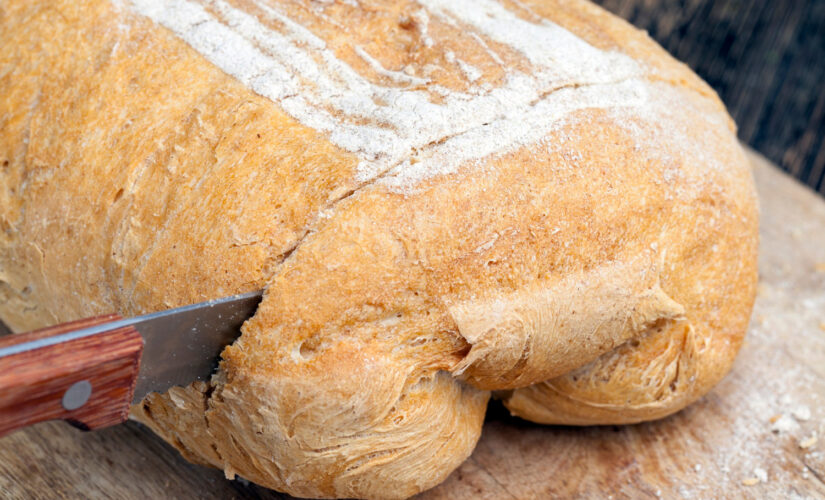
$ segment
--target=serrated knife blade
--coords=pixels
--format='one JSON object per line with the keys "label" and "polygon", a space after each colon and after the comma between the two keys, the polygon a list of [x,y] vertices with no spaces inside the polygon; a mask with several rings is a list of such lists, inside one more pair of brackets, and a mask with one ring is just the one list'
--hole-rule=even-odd
{"label": "serrated knife blade", "polygon": [[242,324],[252,316],[261,300],[263,291],[255,291],[129,318],[121,319],[15,345],[0,347],[0,359],[14,355],[76,340],[103,332],[132,326],[140,335],[144,342],[139,371],[133,395],[133,403],[140,402],[149,392],[162,392],[174,386],[185,386],[195,381],[208,379],[216,368],[221,351],[239,336]]}

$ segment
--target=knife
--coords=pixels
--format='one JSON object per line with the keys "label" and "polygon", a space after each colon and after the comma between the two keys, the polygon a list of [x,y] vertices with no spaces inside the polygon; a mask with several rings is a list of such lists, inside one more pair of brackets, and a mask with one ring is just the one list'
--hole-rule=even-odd
{"label": "knife", "polygon": [[125,422],[131,404],[139,402],[147,393],[164,391],[173,386],[184,386],[196,380],[206,380],[213,372],[223,348],[239,336],[242,324],[253,315],[262,297],[261,290],[125,319],[115,314],[83,319],[30,332],[0,337],[0,436],[29,425],[47,420],[62,419],[84,430],[98,429]]}

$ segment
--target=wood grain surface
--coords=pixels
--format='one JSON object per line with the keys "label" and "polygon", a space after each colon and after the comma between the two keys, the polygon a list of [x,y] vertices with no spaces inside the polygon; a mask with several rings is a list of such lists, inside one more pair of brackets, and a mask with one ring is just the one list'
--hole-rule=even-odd
{"label": "wood grain surface", "polygon": [[[682,412],[661,421],[630,426],[578,428],[536,426],[509,416],[498,403],[492,403],[481,440],[472,456],[440,486],[419,496],[424,499],[493,498],[825,498],[825,219],[825,202],[760,158],[752,154],[762,208],[759,296],[748,337],[731,373],[711,393]],[[177,453],[142,426],[131,423],[86,434],[61,423],[44,423],[0,439],[0,498],[289,498],[242,481],[225,481],[221,472],[186,463]]]}
{"label": "wood grain surface", "polygon": [[[127,419],[138,374],[143,346],[143,339],[133,327],[127,326],[76,339],[0,357],[0,436],[36,423],[57,419],[65,420],[82,429],[97,429],[123,423]],[[83,319],[17,335],[0,337],[0,349],[57,336],[85,328],[112,322],[121,319],[117,314]],[[63,395],[74,384],[83,381],[90,383],[91,389],[88,401],[77,409],[67,410],[63,405]]]}
{"label": "wood grain surface", "polygon": [[783,169],[821,193],[825,193],[825,44],[825,0],[594,0],[599,4],[642,29],[678,59],[685,62],[717,91],[738,125],[740,139],[764,154]]}

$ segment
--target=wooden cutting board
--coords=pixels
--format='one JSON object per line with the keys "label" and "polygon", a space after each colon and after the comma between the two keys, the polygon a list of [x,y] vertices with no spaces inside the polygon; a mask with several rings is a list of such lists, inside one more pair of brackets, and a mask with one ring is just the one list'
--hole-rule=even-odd
{"label": "wooden cutting board", "polygon": [[[751,153],[762,206],[760,286],[751,328],[732,372],[711,393],[675,416],[653,423],[619,427],[566,428],[534,425],[511,417],[498,403],[492,402],[483,434],[474,454],[440,486],[420,496],[425,499],[590,497],[607,498],[825,498],[825,202],[756,155]],[[188,464],[172,449],[139,424],[130,423],[93,433],[83,433],[63,423],[45,423],[0,439],[0,498],[289,498],[246,482],[225,480],[221,472]]]}

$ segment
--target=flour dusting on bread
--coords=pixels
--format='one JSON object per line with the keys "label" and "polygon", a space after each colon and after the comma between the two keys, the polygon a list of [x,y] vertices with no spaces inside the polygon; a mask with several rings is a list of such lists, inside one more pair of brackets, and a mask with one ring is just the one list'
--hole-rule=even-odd
{"label": "flour dusting on bread", "polygon": [[358,181],[366,183],[385,175],[383,182],[400,191],[410,190],[422,179],[452,172],[472,161],[537,142],[563,117],[579,109],[642,107],[650,89],[640,64],[624,54],[599,50],[553,22],[528,22],[494,0],[422,0],[413,17],[425,47],[448,53],[431,27],[437,21],[469,32],[483,50],[501,60],[488,43],[505,45],[525,58],[528,64],[524,70],[510,68],[499,85],[481,84],[483,72],[469,62],[452,58],[467,82],[467,91],[450,90],[424,77],[408,74],[403,67],[387,68],[363,46],[352,48],[381,79],[374,81],[345,61],[322,39],[287,15],[283,9],[257,0],[238,6],[222,0],[167,0],[130,0],[135,10],[169,29],[213,63],[261,95],[270,98],[301,123],[328,133],[333,144],[359,155]]}

